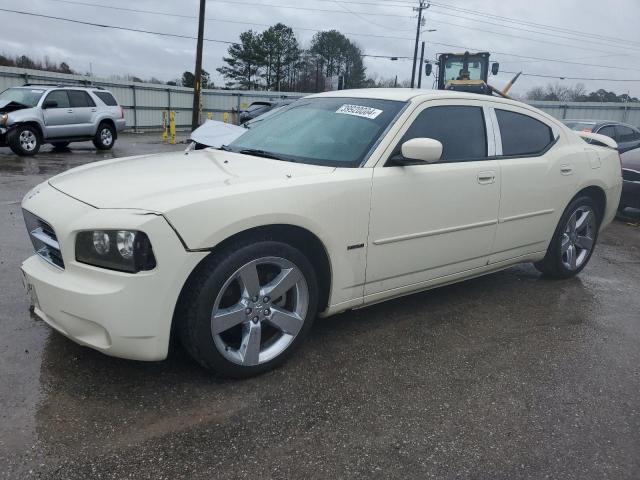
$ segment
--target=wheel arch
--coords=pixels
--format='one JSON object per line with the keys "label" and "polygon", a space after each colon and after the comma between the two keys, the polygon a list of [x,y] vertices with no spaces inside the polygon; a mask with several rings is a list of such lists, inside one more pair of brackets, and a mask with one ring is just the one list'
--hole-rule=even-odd
{"label": "wheel arch", "polygon": [[590,197],[595,203],[597,208],[598,224],[601,224],[603,220],[606,211],[607,201],[606,193],[602,187],[594,185],[590,185],[583,188],[574,195],[570,200],[567,205],[568,205],[576,198],[583,195]]}
{"label": "wheel arch", "polygon": [[96,129],[94,133],[94,135],[96,134],[99,129],[101,124],[106,123],[110,125],[112,127],[114,140],[116,140],[118,135],[117,128],[115,123],[113,119],[109,117],[104,117],[97,120]]}
{"label": "wheel arch", "polygon": [[34,120],[23,120],[25,121],[20,121],[13,124],[10,128],[10,130],[14,130],[22,126],[28,126],[35,127],[40,138],[39,137],[40,142],[44,142],[44,131],[42,125],[38,121]]}
{"label": "wheel arch", "polygon": [[[241,241],[251,240],[255,241],[270,240],[286,243],[299,250],[308,258],[315,270],[319,286],[318,311],[322,312],[328,306],[332,282],[332,270],[330,257],[327,248],[317,235],[306,228],[291,224],[279,223],[258,226],[239,231],[219,242],[212,248],[208,249],[210,253],[195,267],[185,282],[182,290],[188,285],[193,276],[197,275],[200,268],[211,255],[223,250],[229,245]],[[182,296],[181,292],[177,303],[179,303]]]}

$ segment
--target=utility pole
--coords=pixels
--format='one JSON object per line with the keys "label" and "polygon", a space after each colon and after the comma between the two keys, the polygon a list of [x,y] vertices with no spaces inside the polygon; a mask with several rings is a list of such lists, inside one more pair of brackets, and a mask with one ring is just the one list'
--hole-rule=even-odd
{"label": "utility pole", "polygon": [[422,24],[422,11],[430,6],[425,4],[425,0],[419,0],[419,6],[413,9],[414,11],[418,11],[418,20],[417,24],[415,44],[413,62],[411,82],[411,88],[414,88],[415,84],[416,65],[417,63],[418,47],[420,35],[420,31]]}
{"label": "utility pole", "polygon": [[204,32],[205,10],[206,0],[200,0],[199,20],[195,70],[194,74],[195,78],[194,83],[193,101],[192,122],[192,130],[195,130],[199,125],[199,120],[201,96],[202,84],[201,85],[202,73],[202,62],[203,46]]}
{"label": "utility pole", "polygon": [[424,63],[424,59],[425,43],[426,42],[422,41],[421,46],[421,53],[419,66],[418,73],[418,86],[419,90],[421,88],[421,84],[423,73]]}

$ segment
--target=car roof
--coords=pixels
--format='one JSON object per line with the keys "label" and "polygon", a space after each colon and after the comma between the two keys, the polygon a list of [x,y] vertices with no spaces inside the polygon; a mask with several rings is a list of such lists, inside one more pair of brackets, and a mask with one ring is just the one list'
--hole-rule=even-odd
{"label": "car roof", "polygon": [[574,119],[562,119],[562,123],[578,123],[591,124],[595,126],[614,125],[620,125],[629,127],[638,130],[637,126],[626,123],[613,120],[596,120]]}
{"label": "car roof", "polygon": [[487,100],[516,105],[522,105],[522,103],[515,100],[501,98],[501,97],[445,90],[439,90],[403,88],[370,88],[368,89],[350,89],[325,92],[310,95],[306,98],[320,98],[324,97],[331,98],[347,97],[402,101],[434,99],[454,98],[474,100]]}

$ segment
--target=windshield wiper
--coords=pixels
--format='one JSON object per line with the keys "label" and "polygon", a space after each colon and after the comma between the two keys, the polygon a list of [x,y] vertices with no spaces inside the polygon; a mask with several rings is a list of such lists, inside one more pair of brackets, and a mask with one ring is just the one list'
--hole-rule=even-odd
{"label": "windshield wiper", "polygon": [[292,160],[286,159],[278,155],[264,150],[258,149],[242,149],[237,152],[239,153],[249,155],[257,156],[272,159],[290,161]]}
{"label": "windshield wiper", "polygon": [[228,151],[234,151],[231,148],[226,145],[220,145],[222,146],[218,147],[219,150]]}

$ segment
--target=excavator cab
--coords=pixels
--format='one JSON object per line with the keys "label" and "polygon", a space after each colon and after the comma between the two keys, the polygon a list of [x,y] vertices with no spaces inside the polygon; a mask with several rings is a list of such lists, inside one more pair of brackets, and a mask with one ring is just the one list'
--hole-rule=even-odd
{"label": "excavator cab", "polygon": [[[489,60],[490,54],[487,52],[470,53],[466,52],[462,54],[444,53],[439,55],[438,62],[438,90],[449,90],[462,91],[472,93],[492,95],[492,90],[488,83],[488,74],[490,69]],[[495,63],[491,65],[491,71],[494,75],[498,73],[499,64]]]}

